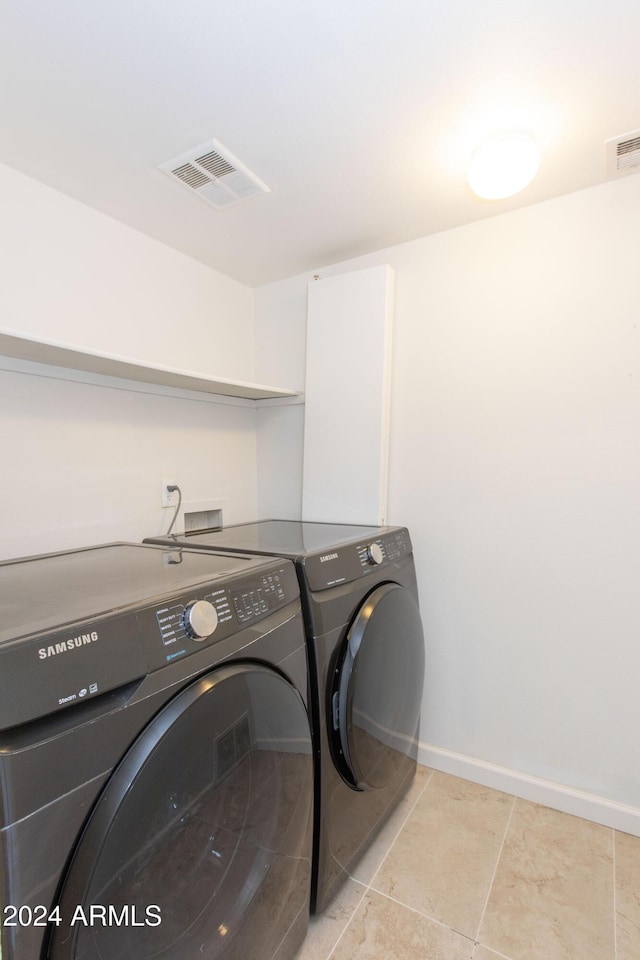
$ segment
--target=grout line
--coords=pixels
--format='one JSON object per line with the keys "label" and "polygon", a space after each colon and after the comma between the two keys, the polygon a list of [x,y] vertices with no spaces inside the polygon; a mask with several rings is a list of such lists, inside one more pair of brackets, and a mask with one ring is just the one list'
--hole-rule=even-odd
{"label": "grout line", "polygon": [[[380,896],[388,896],[373,888],[372,884],[385,861],[390,851],[406,824],[416,805],[423,795],[434,774],[434,769],[429,768],[429,773],[427,779],[411,805],[393,837],[390,841],[383,858],[368,884],[351,875],[349,879],[363,888],[362,895],[353,909],[349,918],[343,929],[329,951],[327,960],[332,956],[339,943],[346,933],[355,915],[362,904],[367,894],[372,891]],[[408,909],[413,909],[398,901],[393,901]],[[394,900],[390,896],[386,899]]]}
{"label": "grout line", "polygon": [[[485,950],[487,950],[501,960],[512,960],[508,956],[501,953],[500,952],[479,943],[479,941],[475,941],[475,945],[476,946],[484,947]],[[475,953],[475,947],[474,948]]]}
{"label": "grout line", "polygon": [[327,956],[327,960],[329,960],[335,951],[339,943],[344,936],[354,917],[361,905],[368,891],[368,887],[359,881],[349,878],[363,888],[362,894],[356,904],[342,930],[333,944],[329,949]]}
{"label": "grout line", "polygon": [[[356,909],[358,909],[367,893],[372,892],[425,919],[444,929],[449,930],[466,939],[472,947],[471,958],[478,942],[472,937],[453,928],[434,917],[420,911],[380,890],[373,886],[375,880],[396,841],[400,835],[418,803],[424,795],[434,776],[435,772],[434,768],[429,768],[429,774],[422,788],[415,799],[390,843],[386,852],[378,868],[373,875]],[[356,911],[354,910],[353,914],[341,935],[343,936]],[[337,944],[333,946],[334,951]]]}
{"label": "grout line", "polygon": [[422,788],[411,805],[401,824],[391,840],[385,853],[378,867],[373,874],[369,883],[366,889],[373,889],[378,892],[373,886],[374,881],[384,864],[391,850],[407,823],[417,804],[425,792],[435,772],[430,767],[430,772]]}
{"label": "grout line", "polygon": [[504,832],[501,844],[499,849],[484,905],[484,906],[475,937],[476,943],[479,943],[479,936],[485,916],[497,872],[503,851],[515,808],[515,804],[517,798],[513,797],[511,808]]}
{"label": "grout line", "polygon": [[[348,877],[369,888],[374,877],[376,876],[387,857],[392,847],[402,831],[415,807],[418,801],[422,796],[434,772],[432,769],[423,787],[410,807],[405,817],[390,841],[379,865],[368,884],[358,877],[351,873],[348,873]],[[401,800],[396,809],[391,812],[390,820],[399,810],[406,797],[406,794]],[[343,863],[335,859],[346,873],[347,871]],[[370,846],[372,846],[378,841],[379,837],[375,836]],[[365,856],[369,848],[366,848],[363,852],[363,857]],[[360,859],[354,868],[357,870]]]}
{"label": "grout line", "polygon": [[448,930],[463,938],[473,945],[477,945],[477,941],[472,937],[434,917],[417,909],[402,901],[388,894],[373,888],[368,888],[377,895],[384,898],[424,919],[429,921],[444,929]]}
{"label": "grout line", "polygon": [[343,929],[331,947],[327,956],[327,960],[331,957],[350,925],[355,915],[362,904],[365,897],[370,890],[379,895],[386,896],[372,887],[373,881],[381,868],[395,842],[398,838],[412,813],[416,805],[424,793],[434,774],[434,770],[428,767],[429,771],[427,779],[415,799],[390,842],[380,864],[373,875],[369,883],[365,883],[356,877],[350,874],[348,879],[364,889],[362,894],[352,911]]}

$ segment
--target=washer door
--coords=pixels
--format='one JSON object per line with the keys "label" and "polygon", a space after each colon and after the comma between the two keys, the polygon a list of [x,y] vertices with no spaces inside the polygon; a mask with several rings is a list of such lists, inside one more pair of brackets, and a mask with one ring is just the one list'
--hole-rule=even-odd
{"label": "washer door", "polygon": [[297,691],[279,674],[259,665],[234,665],[213,671],[189,686],[167,704],[136,740],[111,777],[92,812],[70,862],[58,902],[60,924],[52,926],[47,956],[55,960],[212,960],[216,958],[272,958],[296,918],[307,918],[309,901],[313,778],[310,733],[305,707]]}
{"label": "washer door", "polygon": [[424,674],[424,637],[418,606],[411,593],[396,583],[386,583],[376,588],[366,599],[351,624],[338,660],[331,699],[332,735],[334,759],[344,779],[359,790],[383,788],[393,780],[405,775],[408,759],[415,763]]}

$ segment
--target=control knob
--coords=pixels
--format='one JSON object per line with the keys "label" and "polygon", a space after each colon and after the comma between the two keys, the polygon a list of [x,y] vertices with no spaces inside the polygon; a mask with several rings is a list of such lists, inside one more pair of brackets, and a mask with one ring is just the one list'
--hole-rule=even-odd
{"label": "control knob", "polygon": [[376,542],[368,546],[366,553],[368,564],[377,565],[383,562],[384,556],[382,549]]}
{"label": "control knob", "polygon": [[183,626],[188,636],[195,641],[199,641],[207,638],[214,632],[218,624],[218,616],[216,608],[211,602],[204,600],[198,600],[188,605],[185,610],[183,616]]}

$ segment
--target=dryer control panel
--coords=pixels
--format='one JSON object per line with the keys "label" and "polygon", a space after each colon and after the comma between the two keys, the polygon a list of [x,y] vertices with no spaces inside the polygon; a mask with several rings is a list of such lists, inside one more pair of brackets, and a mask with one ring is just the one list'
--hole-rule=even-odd
{"label": "dryer control panel", "polygon": [[413,552],[408,530],[404,528],[396,528],[375,538],[340,546],[328,552],[310,554],[304,561],[306,575],[311,591],[320,591],[365,577],[373,572],[400,560]]}

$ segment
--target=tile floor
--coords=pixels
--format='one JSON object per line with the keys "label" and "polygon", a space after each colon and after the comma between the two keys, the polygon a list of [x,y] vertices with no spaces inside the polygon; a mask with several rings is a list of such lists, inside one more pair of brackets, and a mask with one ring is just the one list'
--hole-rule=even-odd
{"label": "tile floor", "polygon": [[296,960],[554,960],[640,960],[640,839],[420,766],[414,785],[348,881],[322,916],[314,919]]}

